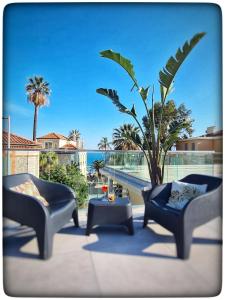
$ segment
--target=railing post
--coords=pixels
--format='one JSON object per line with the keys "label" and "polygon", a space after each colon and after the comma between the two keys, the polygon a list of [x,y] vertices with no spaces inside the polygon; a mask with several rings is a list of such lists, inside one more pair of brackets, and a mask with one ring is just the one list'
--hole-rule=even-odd
{"label": "railing post", "polygon": [[3,117],[3,120],[8,120],[8,130],[7,145],[7,175],[10,175],[11,173],[10,166],[11,168],[10,155],[10,115],[7,116],[9,117]]}

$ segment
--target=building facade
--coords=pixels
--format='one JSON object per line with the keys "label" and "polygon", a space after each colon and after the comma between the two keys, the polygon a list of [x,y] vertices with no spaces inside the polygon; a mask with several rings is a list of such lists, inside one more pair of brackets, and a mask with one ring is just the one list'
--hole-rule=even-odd
{"label": "building facade", "polygon": [[23,137],[10,133],[10,149],[8,149],[8,132],[4,131],[3,132],[3,175],[11,174],[26,173],[30,173],[38,177],[39,177],[39,156],[41,145]]}
{"label": "building facade", "polygon": [[176,143],[176,150],[185,151],[209,151],[222,152],[222,138],[223,134],[222,130],[216,130],[214,126],[212,127],[208,127],[206,131],[206,134],[198,137],[195,137],[181,140]]}
{"label": "building facade", "polygon": [[79,139],[75,140],[69,140],[68,138],[61,134],[52,132],[38,138],[37,139],[38,143],[42,144],[42,148],[48,150],[53,151],[58,155],[59,163],[64,164],[69,164],[73,162],[77,163],[82,174],[86,177],[87,173],[87,153],[84,151],[82,151],[83,147],[83,143],[81,143]]}
{"label": "building facade", "polygon": [[43,149],[50,149],[54,150],[59,149],[64,146],[68,141],[67,137],[66,137],[63,135],[56,133],[52,132],[54,133],[49,133],[45,135],[38,138],[37,139],[38,143],[40,143],[41,144]]}

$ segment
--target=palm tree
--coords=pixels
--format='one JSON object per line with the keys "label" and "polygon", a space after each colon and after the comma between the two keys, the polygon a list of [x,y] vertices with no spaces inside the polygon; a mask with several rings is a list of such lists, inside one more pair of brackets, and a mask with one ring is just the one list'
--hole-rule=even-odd
{"label": "palm tree", "polygon": [[75,129],[74,129],[70,131],[69,134],[68,139],[76,142],[79,140],[80,136],[80,134],[79,130]]}
{"label": "palm tree", "polygon": [[100,169],[104,167],[105,165],[104,161],[102,160],[95,160],[94,162],[93,160],[92,167],[96,172],[99,179],[101,178],[101,176]]}
{"label": "palm tree", "polygon": [[99,150],[104,150],[106,151],[107,149],[111,149],[110,146],[111,143],[109,142],[107,137],[103,137],[100,141],[98,145]]}
{"label": "palm tree", "polygon": [[36,141],[37,121],[38,115],[38,111],[39,107],[47,105],[48,101],[48,97],[50,94],[49,83],[45,82],[43,78],[43,77],[34,76],[34,78],[29,78],[28,81],[29,81],[27,85],[26,84],[26,89],[28,101],[34,104],[35,109],[34,113],[33,132],[33,141]]}
{"label": "palm tree", "polygon": [[117,150],[136,150],[141,149],[134,143],[133,139],[133,136],[139,132],[139,128],[134,126],[133,124],[125,124],[116,129],[114,129],[113,136],[113,141],[114,149]]}

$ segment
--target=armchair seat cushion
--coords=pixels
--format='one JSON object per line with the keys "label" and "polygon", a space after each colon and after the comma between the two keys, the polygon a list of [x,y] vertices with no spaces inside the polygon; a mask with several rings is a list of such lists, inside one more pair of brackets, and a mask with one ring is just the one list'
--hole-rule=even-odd
{"label": "armchair seat cushion", "polygon": [[153,200],[150,203],[149,211],[150,215],[150,219],[152,219],[163,226],[172,231],[174,227],[174,226],[178,226],[181,213],[181,211],[176,209],[174,209],[165,205],[161,202]]}
{"label": "armchair seat cushion", "polygon": [[153,203],[158,206],[159,204],[162,208],[163,207],[168,203],[168,199],[160,198],[162,197],[159,197],[155,198],[154,200],[154,198],[149,201],[151,203]]}
{"label": "armchair seat cushion", "polygon": [[151,203],[151,205],[153,205],[161,210],[165,211],[172,214],[179,215],[181,214],[179,213],[181,213],[179,209],[177,209],[167,206],[165,202],[164,201],[156,200],[158,201],[152,200]]}
{"label": "armchair seat cushion", "polygon": [[155,197],[157,198],[149,199],[149,200],[145,202],[145,206],[147,207],[149,211],[152,211],[152,209],[159,209],[159,211],[165,211],[172,214],[179,215],[181,214],[181,210],[167,206],[168,200],[168,199],[161,198],[159,197]]}

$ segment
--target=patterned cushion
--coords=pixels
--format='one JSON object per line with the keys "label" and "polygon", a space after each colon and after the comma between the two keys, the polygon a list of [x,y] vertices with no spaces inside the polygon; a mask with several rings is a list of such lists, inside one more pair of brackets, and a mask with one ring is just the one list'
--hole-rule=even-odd
{"label": "patterned cushion", "polygon": [[17,186],[13,187],[10,188],[10,189],[19,193],[20,193],[35,197],[36,198],[40,201],[46,206],[50,205],[49,204],[44,197],[41,196],[37,188],[31,180],[30,179]]}
{"label": "patterned cushion", "polygon": [[174,181],[173,183],[172,181],[171,195],[167,204],[169,206],[176,209],[182,209],[188,201],[189,201],[195,198],[200,195],[205,193],[207,188],[207,184],[200,185],[194,184],[185,183],[185,182]]}

